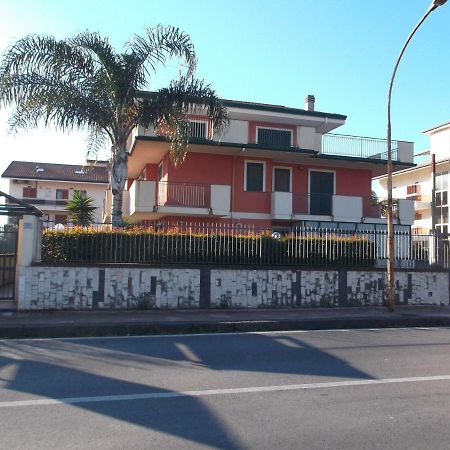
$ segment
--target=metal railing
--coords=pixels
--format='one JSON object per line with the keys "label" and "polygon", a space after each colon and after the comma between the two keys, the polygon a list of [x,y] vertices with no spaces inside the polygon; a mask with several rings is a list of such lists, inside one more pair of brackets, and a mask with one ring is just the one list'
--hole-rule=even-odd
{"label": "metal railing", "polygon": [[158,206],[180,206],[185,207],[210,208],[210,185],[186,183],[174,182],[168,182],[158,181],[158,195],[157,202]]}
{"label": "metal railing", "polygon": [[68,199],[50,199],[32,198],[28,198],[24,197],[23,200],[24,201],[31,204],[42,205],[65,206],[68,202]]}
{"label": "metal railing", "polygon": [[0,226],[0,300],[14,300],[15,284],[17,244],[17,236],[18,234],[17,227],[12,225]]}
{"label": "metal railing", "polygon": [[[322,154],[352,157],[366,158],[387,160],[387,141],[384,139],[335,134],[329,133],[322,136]],[[393,161],[398,161],[398,141],[392,141],[392,157]]]}
{"label": "metal railing", "polygon": [[[92,264],[107,263],[147,264],[218,265],[236,265],[273,267],[282,266],[340,267],[361,266],[385,266],[387,234],[385,230],[351,230],[321,227],[262,228],[219,223],[215,224],[194,223],[175,224],[156,223],[146,228],[113,229],[109,224],[100,224],[84,229],[75,227],[62,229],[46,228],[43,233],[42,262],[51,262]],[[448,245],[442,245],[443,240],[431,235],[414,235],[409,232],[396,231],[394,235],[396,267],[422,268],[435,263],[448,268],[449,252]]]}

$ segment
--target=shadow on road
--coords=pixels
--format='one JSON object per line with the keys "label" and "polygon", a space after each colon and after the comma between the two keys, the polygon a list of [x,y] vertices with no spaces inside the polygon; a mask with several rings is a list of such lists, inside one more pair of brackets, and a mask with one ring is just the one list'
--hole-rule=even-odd
{"label": "shadow on road", "polygon": [[[59,399],[70,397],[139,394],[153,392],[175,392],[155,386],[152,380],[152,371],[162,366],[170,370],[180,370],[179,363],[190,364],[224,373],[228,371],[289,374],[362,379],[373,378],[368,374],[352,366],[348,362],[296,338],[286,335],[264,335],[253,334],[229,336],[224,340],[222,336],[200,337],[190,336],[151,338],[33,341],[15,342],[14,350],[22,359],[14,359],[0,356],[0,366],[13,364],[18,368],[14,376],[5,385],[6,390],[24,393],[46,398]],[[78,403],[71,405],[88,411],[209,446],[231,449],[243,448],[238,439],[204,402],[196,396],[162,399],[85,403]],[[80,358],[92,368],[98,362],[116,367],[138,364],[145,372],[149,384],[114,378],[76,367],[76,363]],[[7,343],[0,343],[0,355],[7,355]]]}

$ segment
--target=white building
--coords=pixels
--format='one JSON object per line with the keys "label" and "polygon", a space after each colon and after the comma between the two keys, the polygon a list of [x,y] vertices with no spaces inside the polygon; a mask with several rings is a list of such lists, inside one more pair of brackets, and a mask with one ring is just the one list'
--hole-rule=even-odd
{"label": "white building", "polygon": [[95,222],[102,222],[102,215],[103,203],[109,183],[109,176],[106,162],[88,162],[84,165],[51,164],[49,163],[12,161],[1,177],[9,179],[9,194],[15,197],[35,206],[42,211],[44,220],[57,223],[66,223],[69,219],[68,213],[65,209],[68,201],[75,191],[80,191],[93,199],[93,204],[96,208],[95,213]]}
{"label": "white building", "polygon": [[[449,199],[448,192],[450,164],[450,122],[423,131],[430,139],[429,149],[421,154],[428,155],[428,160],[414,167],[398,171],[393,174],[393,198],[406,198],[414,200],[415,218],[412,228],[415,233],[428,233],[432,228],[432,194],[433,182],[432,155],[435,156],[436,203],[435,207],[436,229],[446,235],[449,230]],[[387,197],[387,177],[384,175],[374,178],[383,190],[382,195]]]}

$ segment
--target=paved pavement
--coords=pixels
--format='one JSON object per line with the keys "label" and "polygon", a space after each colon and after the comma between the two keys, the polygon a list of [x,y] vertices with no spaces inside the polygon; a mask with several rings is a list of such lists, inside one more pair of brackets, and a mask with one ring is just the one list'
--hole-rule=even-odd
{"label": "paved pavement", "polygon": [[221,310],[147,311],[62,311],[7,313],[0,314],[0,337],[55,337],[107,335],[136,335],[143,334],[217,332],[224,331],[245,331],[358,328],[416,326],[450,326],[450,306],[399,306],[395,313],[389,313],[385,307],[291,309]]}
{"label": "paved pavement", "polygon": [[250,449],[448,449],[450,440],[450,357],[450,328],[342,330],[103,338],[0,340],[0,422],[2,426],[1,447],[7,449],[194,449],[205,448]]}

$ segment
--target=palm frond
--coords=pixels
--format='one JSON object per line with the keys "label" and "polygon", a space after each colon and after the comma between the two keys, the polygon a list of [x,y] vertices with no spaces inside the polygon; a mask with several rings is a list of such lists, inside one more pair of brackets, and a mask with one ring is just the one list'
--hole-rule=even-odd
{"label": "palm frond", "polygon": [[[145,37],[136,35],[132,40],[127,43],[127,52],[137,56],[139,58],[142,69],[149,76],[148,66],[155,72],[158,64],[165,64],[167,59],[176,58],[180,58],[187,64],[187,75],[191,76],[195,69],[197,61],[194,46],[188,34],[175,27],[158,25],[152,28],[147,28]],[[145,78],[143,78],[143,83],[138,85],[135,89],[141,89],[145,88]]]}

